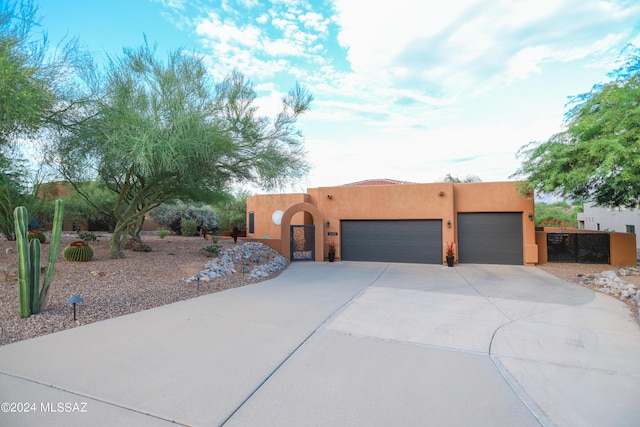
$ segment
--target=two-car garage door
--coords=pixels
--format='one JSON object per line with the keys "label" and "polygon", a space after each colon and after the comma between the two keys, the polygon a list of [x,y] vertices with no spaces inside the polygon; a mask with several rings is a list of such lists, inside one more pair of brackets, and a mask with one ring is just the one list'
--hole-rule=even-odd
{"label": "two-car garage door", "polygon": [[442,264],[442,220],[341,220],[341,259],[347,261],[364,261]]}

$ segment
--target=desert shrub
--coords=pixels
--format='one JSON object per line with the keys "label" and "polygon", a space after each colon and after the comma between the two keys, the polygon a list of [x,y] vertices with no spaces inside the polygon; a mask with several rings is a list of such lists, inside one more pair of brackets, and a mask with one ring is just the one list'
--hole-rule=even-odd
{"label": "desert shrub", "polygon": [[162,227],[159,227],[157,231],[158,231],[158,235],[161,239],[165,238],[168,234],[169,232],[166,228]]}
{"label": "desert shrub", "polygon": [[140,244],[138,245],[133,247],[132,250],[132,251],[139,252],[151,252],[152,250],[152,249],[149,245],[145,244]]}
{"label": "desert shrub", "polygon": [[97,241],[97,237],[95,233],[88,231],[78,231],[77,234],[79,239],[86,241]]}
{"label": "desert shrub", "polygon": [[215,235],[212,238],[212,244],[209,246],[204,247],[202,250],[206,252],[208,256],[214,256],[219,255],[222,249],[221,245],[219,244],[218,239]]}
{"label": "desert shrub", "polygon": [[196,219],[186,218],[182,218],[180,222],[180,233],[184,236],[193,236],[198,234],[198,225]]}
{"label": "desert shrub", "polygon": [[159,226],[165,227],[178,234],[183,234],[181,228],[181,223],[183,219],[187,219],[194,220],[196,224],[196,231],[192,234],[185,234],[190,235],[197,234],[199,230],[204,229],[211,231],[217,230],[220,224],[219,216],[216,213],[210,206],[205,205],[187,204],[181,201],[176,201],[175,203],[169,204],[162,204],[151,211],[150,215]]}

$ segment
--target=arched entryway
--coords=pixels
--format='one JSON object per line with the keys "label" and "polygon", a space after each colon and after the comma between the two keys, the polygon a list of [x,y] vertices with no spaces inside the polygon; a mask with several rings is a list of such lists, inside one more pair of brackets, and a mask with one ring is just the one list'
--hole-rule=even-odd
{"label": "arched entryway", "polygon": [[309,203],[305,202],[296,204],[288,208],[284,213],[281,220],[281,235],[282,255],[291,260],[291,220],[296,213],[305,212],[311,215],[315,229],[314,250],[315,248],[315,261],[321,262],[324,261],[324,220],[318,208]]}

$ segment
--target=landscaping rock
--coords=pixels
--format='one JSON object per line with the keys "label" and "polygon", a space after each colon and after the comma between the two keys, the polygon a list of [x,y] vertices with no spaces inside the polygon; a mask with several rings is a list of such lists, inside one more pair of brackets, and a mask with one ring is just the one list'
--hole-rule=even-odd
{"label": "landscaping rock", "polygon": [[277,252],[266,245],[256,242],[248,242],[236,247],[221,251],[218,257],[210,261],[205,264],[205,270],[187,279],[186,282],[205,281],[224,276],[241,273],[242,274],[249,274],[251,279],[264,279],[286,268],[289,261]]}

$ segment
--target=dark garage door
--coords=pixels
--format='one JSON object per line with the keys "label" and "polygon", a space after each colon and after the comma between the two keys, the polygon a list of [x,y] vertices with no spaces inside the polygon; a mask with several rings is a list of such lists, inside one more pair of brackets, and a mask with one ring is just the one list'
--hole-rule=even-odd
{"label": "dark garage door", "polygon": [[499,264],[523,265],[522,213],[513,213],[458,213],[458,248],[459,262],[464,263]]}
{"label": "dark garage door", "polygon": [[441,264],[443,247],[442,240],[442,225],[441,220],[342,220],[341,225],[341,259],[348,261],[366,261],[389,262]]}

